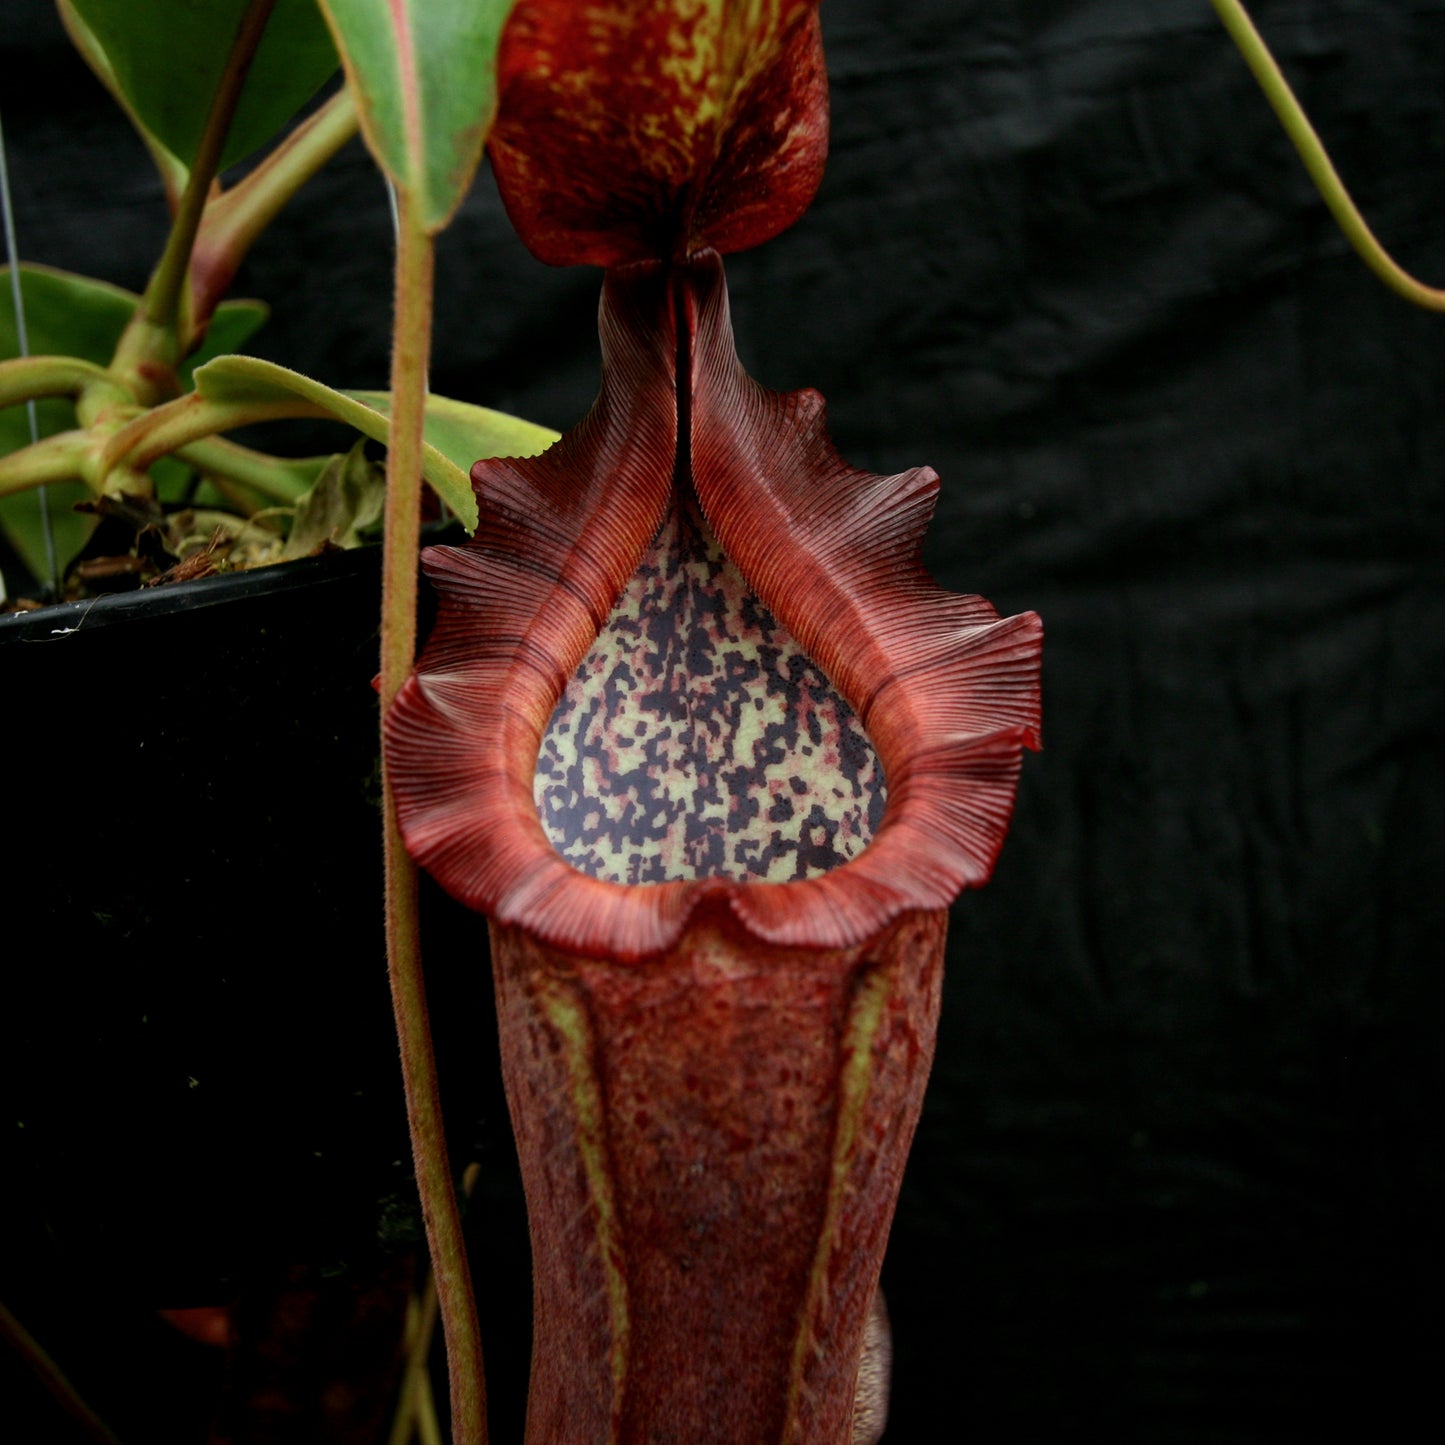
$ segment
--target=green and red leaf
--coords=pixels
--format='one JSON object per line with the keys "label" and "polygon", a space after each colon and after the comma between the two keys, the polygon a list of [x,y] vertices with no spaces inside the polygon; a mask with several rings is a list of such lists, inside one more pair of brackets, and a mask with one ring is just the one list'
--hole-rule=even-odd
{"label": "green and red leaf", "polygon": [[[179,189],[175,164],[189,168],[196,153],[235,34],[252,0],[208,0],[204,3],[146,4],[131,0],[67,0],[64,6],[81,25],[70,24],[78,48],[119,100],[154,153],[169,187]],[[278,0],[254,57],[220,160],[221,170],[269,143],[337,68],[336,53],[314,0]]]}
{"label": "green and red leaf", "polygon": [[520,0],[503,38],[497,69],[502,102],[489,148],[504,203],[520,236],[537,257],[552,264],[588,263],[607,266],[648,259],[672,259],[709,247],[727,253],[759,244],[792,224],[809,204],[820,181],[827,150],[827,88],[815,0],[604,0],[580,10],[569,0]]}
{"label": "green and red leaf", "polygon": [[498,41],[513,0],[318,0],[335,36],[359,108],[362,131],[377,161],[399,190],[409,197],[418,223],[428,235],[443,228],[462,200],[473,179],[496,107],[495,61]]}

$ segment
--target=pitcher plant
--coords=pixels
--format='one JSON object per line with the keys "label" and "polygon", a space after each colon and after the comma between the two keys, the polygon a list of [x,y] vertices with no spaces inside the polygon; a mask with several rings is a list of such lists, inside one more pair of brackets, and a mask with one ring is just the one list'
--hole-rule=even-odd
{"label": "pitcher plant", "polygon": [[770,393],[744,373],[734,349],[721,254],[765,242],[799,217],[818,187],[826,148],[827,99],[816,2],[596,4],[584,26],[562,0],[523,0],[502,37],[491,159],[513,225],[543,261],[603,266],[601,391],[587,416],[541,457],[476,463],[479,524],[470,542],[424,553],[440,617],[384,722],[387,765],[407,850],[457,898],[489,916],[505,1078],[526,1188],[534,1257],[534,1342],[527,1441],[873,1441],[883,1429],[886,1349],[876,1282],[933,1051],[948,904],[988,878],[1008,825],[1023,748],[1038,746],[1040,623],[937,588],[918,554],[939,481],[926,467],[887,478],[849,469],[827,440],[821,396]]}

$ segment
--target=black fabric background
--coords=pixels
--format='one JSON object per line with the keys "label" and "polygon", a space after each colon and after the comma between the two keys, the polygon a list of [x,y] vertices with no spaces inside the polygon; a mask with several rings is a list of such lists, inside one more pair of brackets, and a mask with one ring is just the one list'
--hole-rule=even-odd
{"label": "black fabric background", "polygon": [[[827,0],[823,12],[833,96],[833,151],[820,197],[792,232],[728,263],[740,352],[762,382],[821,389],[843,455],[878,471],[930,462],[944,480],[926,557],[941,582],[1045,619],[1045,752],[1026,761],[1013,831],[992,884],[955,908],[939,1056],[885,1271],[897,1347],[892,1440],[1169,1445],[1416,1438],[1413,1409],[1434,1406],[1441,1338],[1442,830],[1445,826],[1445,318],[1413,310],[1370,278],[1336,231],[1206,0]],[[1374,228],[1403,264],[1445,283],[1445,8],[1435,0],[1258,0],[1257,16]],[[8,0],[0,32],[0,89],[24,255],[140,288],[161,241],[161,209],[146,163],[38,0]],[[519,248],[485,174],[439,247],[434,389],[564,428],[583,413],[595,386],[597,272],[544,269]],[[284,304],[255,349],[338,385],[384,386],[390,222],[369,162],[355,145],[257,247],[236,288]]]}

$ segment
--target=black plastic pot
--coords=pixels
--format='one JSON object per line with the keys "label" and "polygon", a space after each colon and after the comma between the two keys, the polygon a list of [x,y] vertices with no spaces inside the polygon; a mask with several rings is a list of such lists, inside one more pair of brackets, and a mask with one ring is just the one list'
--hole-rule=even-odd
{"label": "black plastic pot", "polygon": [[[143,1308],[226,1300],[263,1272],[298,1263],[331,1275],[365,1271],[420,1236],[382,937],[376,671],[379,554],[356,552],[0,619],[0,742],[11,778],[5,889],[6,1035],[0,1054],[5,1224],[0,1294],[53,1342],[55,1297],[124,1298]],[[485,1256],[500,1375],[510,1354],[524,1382],[528,1303],[525,1229],[498,1069],[484,922],[428,889],[424,942],[456,1164],[484,1163],[470,1225],[477,1254]]]}

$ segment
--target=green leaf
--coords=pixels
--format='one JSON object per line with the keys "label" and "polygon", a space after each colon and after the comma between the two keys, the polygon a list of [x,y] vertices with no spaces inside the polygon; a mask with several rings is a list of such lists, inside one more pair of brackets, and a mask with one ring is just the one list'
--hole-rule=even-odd
{"label": "green leaf", "polygon": [[[101,365],[107,364],[121,332],[137,305],[137,298],[119,288],[77,276],[26,266],[20,272],[30,354],[71,355]],[[45,578],[47,569],[39,495],[34,491],[0,499],[0,526],[35,576]],[[74,513],[74,505],[89,498],[89,489],[81,482],[48,487],[47,498],[57,554],[64,561],[82,548],[94,525],[93,519]],[[53,435],[76,426],[74,407],[67,399],[46,399],[35,404],[39,437]],[[0,410],[0,456],[28,445],[31,439],[26,407],[14,406]],[[20,353],[7,269],[3,268],[3,300],[0,304],[0,357],[14,357]]]}
{"label": "green leaf", "polygon": [[[20,272],[30,355],[71,356],[103,366],[109,363],[121,335],[139,303],[139,296],[107,283],[45,267],[24,264]],[[182,368],[182,383],[187,385],[194,369],[222,351],[232,351],[244,343],[266,319],[267,308],[257,301],[225,302],[218,310],[205,346]],[[29,492],[0,499],[0,526],[37,577],[46,567],[38,497]],[[94,524],[92,519],[73,512],[74,503],[89,498],[88,488],[79,485],[49,488],[49,505],[58,556],[65,562],[83,546]],[[0,409],[0,456],[30,444],[27,410],[21,405]],[[0,360],[19,355],[17,330],[10,300],[9,267],[0,267]],[[49,436],[76,426],[74,407],[67,399],[47,399],[36,404],[39,437]]]}
{"label": "green leaf", "polygon": [[146,147],[163,181],[171,208],[175,208],[184,189],[189,168],[172,154],[145,125],[119,83],[104,48],[77,12],[71,0],[57,0],[57,10],[70,39],[90,67],[130,120]]}
{"label": "green leaf", "polygon": [[495,61],[499,37],[514,0],[317,0],[331,26],[351,86],[358,100],[362,131],[376,159],[398,189],[410,197],[419,224],[430,235],[444,228],[470,186],[496,109]]}
{"label": "green leaf", "polygon": [[[105,282],[40,265],[24,264],[21,268],[21,285],[30,355],[72,356],[103,366],[109,364],[120,336],[139,304],[140,296]],[[235,350],[253,335],[269,314],[269,307],[257,300],[241,300],[222,303],[205,345],[190,359],[182,373],[183,378],[209,358]],[[19,355],[17,330],[9,298],[9,267],[0,266],[0,360]]]}
{"label": "green leaf", "polygon": [[57,557],[61,566],[83,546],[94,526],[94,519],[75,512],[76,506],[90,499],[90,489],[81,481],[48,485],[42,500],[39,490],[17,493],[0,500],[0,526],[34,577],[47,584],[49,579],[48,560],[44,542],[43,505],[48,507]]}
{"label": "green leaf", "polygon": [[[390,436],[389,398],[386,392],[341,392],[288,369],[254,358],[226,355],[196,370],[196,392],[137,419],[114,438],[107,456],[111,465],[126,457],[142,467],[201,438],[255,422],[295,416],[331,416],[384,445]],[[424,478],[470,531],[476,527],[477,510],[469,479],[470,466],[477,458],[502,454],[531,455],[551,444],[556,433],[499,412],[438,397],[429,397],[427,407],[422,466]]]}
{"label": "green leaf", "polygon": [[[69,355],[101,365],[108,364],[121,333],[136,308],[138,296],[104,282],[48,268],[28,264],[21,267],[21,285],[30,355]],[[13,357],[19,355],[17,327],[10,302],[9,267],[0,268],[5,281],[0,308],[0,356]]]}
{"label": "green leaf", "polygon": [[[142,131],[187,166],[194,156],[238,26],[252,0],[167,0],[163,3],[145,3],[141,0],[69,0],[109,68],[114,88]],[[314,0],[278,0],[249,71],[221,159],[222,170],[268,143],[337,68],[336,52]]]}

